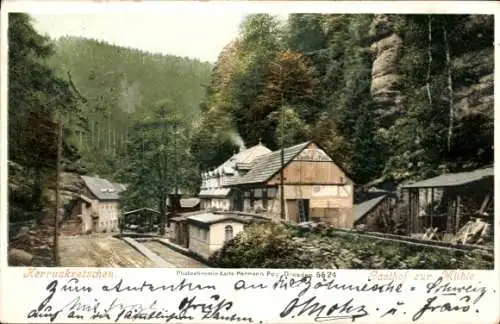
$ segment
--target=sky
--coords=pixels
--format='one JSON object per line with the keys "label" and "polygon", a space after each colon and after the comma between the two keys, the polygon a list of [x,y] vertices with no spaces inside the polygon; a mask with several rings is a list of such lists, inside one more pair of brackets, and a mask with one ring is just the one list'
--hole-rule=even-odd
{"label": "sky", "polygon": [[136,48],[152,52],[197,58],[203,61],[215,62],[221,50],[226,45],[238,36],[240,22],[247,15],[243,13],[205,12],[193,12],[188,14],[175,12],[162,12],[157,14],[146,13],[116,13],[54,14],[32,13],[35,28],[39,33],[48,35],[52,38],[69,35],[103,40],[113,44]]}

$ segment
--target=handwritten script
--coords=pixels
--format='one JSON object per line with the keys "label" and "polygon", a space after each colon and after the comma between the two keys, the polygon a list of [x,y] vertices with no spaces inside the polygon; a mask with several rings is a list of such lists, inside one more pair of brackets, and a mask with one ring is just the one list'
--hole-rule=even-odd
{"label": "handwritten script", "polygon": [[422,280],[412,280],[406,276],[381,278],[375,274],[362,278],[337,275],[337,272],[295,273],[274,270],[254,276],[231,273],[218,275],[217,279],[206,277],[177,274],[159,279],[140,280],[127,278],[114,278],[103,280],[76,278],[38,279],[46,282],[38,300],[26,307],[25,319],[31,322],[67,322],[86,322],[90,321],[103,322],[199,322],[208,321],[256,323],[273,322],[308,322],[329,323],[339,321],[394,321],[431,322],[437,313],[451,319],[471,313],[472,319],[486,309],[483,300],[496,295],[495,289],[475,280],[456,280],[444,275],[425,276]]}

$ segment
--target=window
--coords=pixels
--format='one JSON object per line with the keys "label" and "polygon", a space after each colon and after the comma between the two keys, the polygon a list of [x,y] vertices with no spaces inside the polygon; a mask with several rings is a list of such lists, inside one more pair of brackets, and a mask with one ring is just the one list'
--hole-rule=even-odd
{"label": "window", "polygon": [[267,189],[263,189],[262,192],[262,205],[265,210],[267,210],[268,206],[268,198]]}
{"label": "window", "polygon": [[208,230],[204,230],[203,233],[203,239],[204,241],[208,241]]}
{"label": "window", "polygon": [[250,193],[250,208],[254,209],[252,208],[254,208],[255,195],[253,190],[251,190]]}
{"label": "window", "polygon": [[226,242],[232,239],[233,237],[233,227],[231,225],[227,225],[225,228],[225,240]]}

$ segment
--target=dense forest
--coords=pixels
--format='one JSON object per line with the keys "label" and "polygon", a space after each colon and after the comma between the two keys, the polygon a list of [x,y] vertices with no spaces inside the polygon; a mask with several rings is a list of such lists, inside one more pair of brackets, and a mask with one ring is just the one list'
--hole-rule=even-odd
{"label": "dense forest", "polygon": [[[31,16],[24,14],[9,14],[9,195],[11,220],[17,220],[41,217],[53,211],[58,147],[61,147],[61,171],[93,175],[129,184],[131,189],[124,198],[124,208],[140,205],[158,208],[158,200],[165,201],[165,193],[172,190],[176,179],[182,187],[196,188],[197,163],[180,163],[181,159],[191,161],[189,145],[193,127],[200,119],[199,107],[210,79],[211,64],[194,59],[149,53],[135,49],[120,47],[96,40],[72,37],[51,39],[38,33],[33,27]],[[174,172],[176,160],[180,167]],[[58,137],[59,124],[62,131]]]}
{"label": "dense forest", "polygon": [[478,167],[493,162],[493,16],[451,15],[345,15],[292,14],[285,23],[268,14],[248,15],[241,25],[240,36],[222,50],[212,74],[212,79],[202,106],[203,121],[194,139],[193,150],[204,169],[213,168],[231,155],[238,133],[248,147],[260,141],[272,149],[277,149],[281,141],[279,111],[284,108],[284,144],[288,145],[311,139],[321,144],[335,160],[351,173],[356,183],[363,184],[376,179],[408,180],[428,177],[439,173]]}
{"label": "dense forest", "polygon": [[252,146],[260,140],[272,150],[280,146],[280,111],[284,113],[284,144],[289,145],[308,140],[315,140],[350,173],[358,185],[378,179],[408,180],[427,177],[443,172],[474,168],[493,163],[493,16],[461,15],[400,15],[292,14],[285,22],[269,14],[248,15],[241,24],[239,36],[222,50],[215,66],[195,59],[155,54],[108,44],[101,41],[71,37],[52,40],[35,32],[28,14],[9,14],[9,146],[11,207],[28,206],[18,213],[11,209],[11,215],[40,213],[46,204],[43,191],[54,183],[59,139],[64,171],[93,174],[129,184],[123,205],[127,208],[148,206],[163,209],[167,193],[176,189],[196,193],[200,170],[212,169],[231,156],[238,145]]}
{"label": "dense forest", "polygon": [[154,117],[154,108],[161,101],[170,100],[175,109],[189,125],[199,118],[199,104],[204,94],[204,88],[209,82],[211,65],[194,59],[149,53],[135,49],[120,47],[96,40],[71,37],[63,37],[54,42],[54,53],[49,62],[61,76],[71,73],[72,79],[78,90],[88,101],[82,109],[87,119],[86,127],[79,129],[71,140],[82,154],[82,162],[88,171],[99,174],[101,176],[114,178],[120,162],[120,156],[125,150],[131,128],[134,124]]}

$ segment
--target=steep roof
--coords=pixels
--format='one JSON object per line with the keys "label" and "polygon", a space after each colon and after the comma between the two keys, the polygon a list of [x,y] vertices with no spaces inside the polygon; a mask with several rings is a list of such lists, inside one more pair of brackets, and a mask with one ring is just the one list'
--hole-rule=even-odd
{"label": "steep roof", "polygon": [[486,178],[494,176],[494,168],[490,167],[467,172],[453,173],[445,174],[432,178],[421,181],[414,183],[400,186],[403,188],[420,188],[443,187],[452,187],[461,186],[473,182]]}
{"label": "steep roof", "polygon": [[81,176],[87,187],[97,199],[102,200],[118,200],[119,198],[118,192],[114,185],[108,180],[102,178],[85,176]]}
{"label": "steep roof", "polygon": [[389,195],[387,195],[383,194],[374,198],[366,200],[361,203],[354,205],[355,222],[357,222],[364,218],[367,214],[371,211]]}
{"label": "steep roof", "polygon": [[272,151],[265,146],[260,143],[250,148],[241,151],[230,158],[217,168],[214,170],[217,172],[223,172],[229,174],[233,171],[236,165],[239,164],[245,165],[250,164],[259,157],[272,152]]}
{"label": "steep roof", "polygon": [[[242,184],[255,184],[264,182],[268,180],[281,169],[281,150],[277,150],[262,156],[256,159],[252,168],[248,173],[241,177],[235,179],[225,186],[236,186]],[[290,147],[284,149],[284,165],[288,163],[312,142],[309,141]]]}

